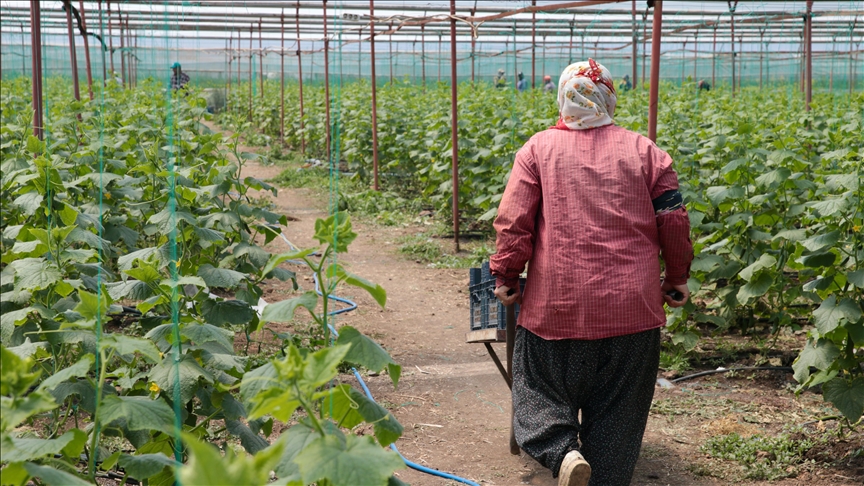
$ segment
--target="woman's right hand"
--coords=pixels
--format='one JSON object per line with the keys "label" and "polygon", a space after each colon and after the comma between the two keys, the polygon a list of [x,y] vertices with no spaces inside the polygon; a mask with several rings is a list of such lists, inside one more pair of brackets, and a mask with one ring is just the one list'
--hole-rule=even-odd
{"label": "woman's right hand", "polygon": [[[686,284],[680,285],[673,285],[664,281],[661,285],[661,290],[665,303],[671,308],[681,307],[687,303],[690,295],[690,291]],[[678,300],[675,299],[669,294],[678,291],[682,297]]]}

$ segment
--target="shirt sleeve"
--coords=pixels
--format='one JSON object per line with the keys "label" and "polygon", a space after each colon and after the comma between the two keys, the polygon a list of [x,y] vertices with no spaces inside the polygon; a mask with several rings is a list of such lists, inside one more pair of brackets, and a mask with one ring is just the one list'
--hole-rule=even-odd
{"label": "shirt sleeve", "polygon": [[[690,228],[689,219],[686,209],[683,205],[674,211],[657,214],[657,223],[661,252],[665,265],[665,281],[673,285],[681,285],[686,284],[689,277],[690,265],[693,258],[693,249],[690,237]],[[669,164],[661,173],[651,190],[651,197],[655,198],[667,191],[679,189],[677,174]]]}
{"label": "shirt sleeve", "polygon": [[497,251],[490,259],[490,272],[497,278],[496,285],[517,288],[519,276],[524,270],[526,264],[532,255],[536,234],[536,219],[542,196],[541,187],[534,160],[530,150],[530,146],[526,145],[517,153],[512,171],[499,207],[494,225],[497,235],[496,245]]}

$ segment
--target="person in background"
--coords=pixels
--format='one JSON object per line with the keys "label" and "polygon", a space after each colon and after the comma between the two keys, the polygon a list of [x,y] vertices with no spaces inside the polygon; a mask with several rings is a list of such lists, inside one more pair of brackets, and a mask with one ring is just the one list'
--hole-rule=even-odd
{"label": "person in background", "polygon": [[[559,78],[557,98],[560,116],[557,125],[532,136],[518,152],[495,219],[497,253],[490,258],[490,272],[496,276],[495,296],[505,305],[521,304],[514,345],[512,393],[515,437],[521,449],[553,472],[560,486],[629,486],[640,450],[655,387],[660,356],[660,329],[667,323],[663,305],[681,307],[689,300],[688,278],[693,254],[689,222],[671,157],[646,137],[615,125],[613,119],[617,101],[613,78],[607,69],[591,59],[568,66]],[[520,292],[519,277],[529,262],[524,294]],[[666,264],[662,281],[659,255]]]}
{"label": "person in background", "polygon": [[626,91],[628,91],[632,89],[632,84],[630,80],[629,75],[624,75],[623,80],[619,85],[619,90]]}
{"label": "person in background", "polygon": [[545,75],[544,78],[544,84],[543,89],[544,93],[551,93],[555,92],[557,86],[553,83],[550,75]]}
{"label": "person in background", "polygon": [[517,75],[518,80],[517,83],[517,89],[520,93],[528,89],[528,82],[524,77],[523,73],[520,71]]}
{"label": "person in background", "polygon": [[190,81],[190,77],[186,73],[182,72],[181,65],[176,61],[171,67],[173,71],[173,74],[171,78],[171,86],[172,90],[176,91],[180,89],[186,89],[186,84]]}
{"label": "person in background", "polygon": [[500,89],[504,89],[506,86],[506,78],[504,69],[499,69],[496,76],[494,78],[494,84],[495,88]]}
{"label": "person in background", "polygon": [[711,87],[710,83],[704,80],[699,80],[697,84],[697,89],[700,90],[710,91]]}

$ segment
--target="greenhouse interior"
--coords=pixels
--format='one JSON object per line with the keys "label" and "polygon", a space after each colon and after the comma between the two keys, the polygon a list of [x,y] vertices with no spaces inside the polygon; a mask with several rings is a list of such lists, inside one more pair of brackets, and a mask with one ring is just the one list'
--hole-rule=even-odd
{"label": "greenhouse interior", "polygon": [[[2,485],[565,485],[853,485],[864,479],[864,1],[421,0],[188,1],[0,0],[0,451]],[[654,344],[631,344],[651,333]]]}

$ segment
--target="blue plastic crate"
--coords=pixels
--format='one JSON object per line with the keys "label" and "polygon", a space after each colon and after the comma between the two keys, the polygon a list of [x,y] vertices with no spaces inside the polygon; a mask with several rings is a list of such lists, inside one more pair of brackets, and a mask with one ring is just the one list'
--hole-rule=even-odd
{"label": "blue plastic crate", "polygon": [[[489,263],[485,262],[480,268],[470,268],[469,292],[470,298],[470,330],[498,329],[502,330],[506,329],[506,308],[494,295],[496,279],[491,274],[489,270]],[[524,291],[525,279],[520,277],[520,287]],[[518,318],[519,305],[515,304],[515,313]]]}

